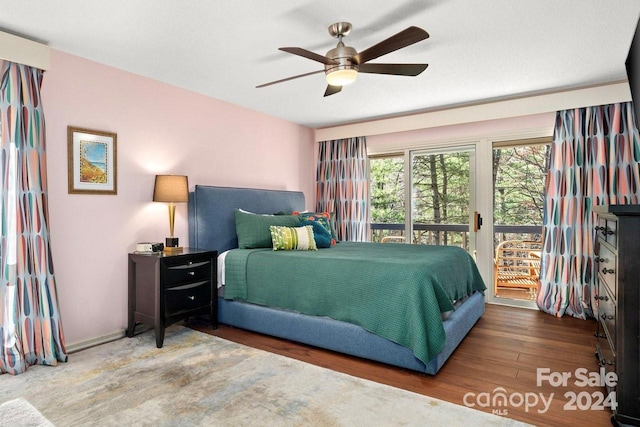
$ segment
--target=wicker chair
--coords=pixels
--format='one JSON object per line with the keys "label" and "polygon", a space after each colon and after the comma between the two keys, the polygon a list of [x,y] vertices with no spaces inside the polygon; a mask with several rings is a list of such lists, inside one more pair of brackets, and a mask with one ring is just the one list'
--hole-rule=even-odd
{"label": "wicker chair", "polygon": [[509,240],[500,243],[496,249],[494,264],[494,295],[499,296],[499,288],[511,288],[526,289],[531,297],[535,298],[539,286],[541,242],[516,240]]}
{"label": "wicker chair", "polygon": [[386,236],[381,239],[381,243],[405,243],[405,237],[403,236]]}

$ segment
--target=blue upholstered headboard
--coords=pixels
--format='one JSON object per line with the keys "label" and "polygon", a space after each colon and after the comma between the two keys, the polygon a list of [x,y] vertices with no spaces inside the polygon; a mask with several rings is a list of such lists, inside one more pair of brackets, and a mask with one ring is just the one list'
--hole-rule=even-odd
{"label": "blue upholstered headboard", "polygon": [[303,192],[244,188],[223,187],[196,185],[194,191],[189,194],[188,214],[189,230],[189,246],[196,248],[216,250],[220,253],[226,250],[239,247],[235,229],[235,210],[240,209],[261,214],[271,214],[282,212],[302,211],[305,207],[305,200]]}

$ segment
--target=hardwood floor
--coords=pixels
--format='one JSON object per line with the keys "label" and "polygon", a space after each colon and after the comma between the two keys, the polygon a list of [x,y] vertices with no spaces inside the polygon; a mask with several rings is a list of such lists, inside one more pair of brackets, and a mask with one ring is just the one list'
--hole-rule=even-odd
{"label": "hardwood floor", "polygon": [[[475,408],[487,412],[501,408],[504,416],[540,426],[611,426],[609,408],[602,410],[570,409],[564,407],[572,403],[564,393],[581,393],[579,399],[572,402],[574,407],[596,401],[591,396],[606,392],[602,386],[579,386],[580,378],[576,378],[576,369],[584,368],[586,373],[595,373],[599,371],[595,353],[595,337],[596,322],[592,320],[584,321],[569,317],[557,318],[538,311],[489,304],[486,312],[438,373],[432,376],[340,354],[223,325],[217,331],[205,326],[191,325],[196,329],[233,341],[359,377],[462,405],[467,394],[467,403],[476,403]],[[548,380],[537,386],[537,368],[548,368],[550,372],[570,372],[566,386],[553,387]],[[511,401],[505,406],[478,406],[484,397],[496,395],[500,386]],[[533,405],[541,396],[550,403],[547,411],[541,399]],[[527,409],[520,398],[528,399],[531,404]]]}

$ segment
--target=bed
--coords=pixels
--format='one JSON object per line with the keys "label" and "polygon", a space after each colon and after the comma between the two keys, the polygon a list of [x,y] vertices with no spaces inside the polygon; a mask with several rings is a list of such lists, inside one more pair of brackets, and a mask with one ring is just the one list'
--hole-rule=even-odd
{"label": "bed", "polygon": [[[380,310],[380,305],[373,305],[370,313],[386,313],[383,322],[374,315],[364,315],[374,320],[358,324],[317,313],[307,307],[300,309],[286,307],[272,308],[262,301],[257,303],[247,302],[242,299],[225,299],[223,295],[218,296],[218,322],[224,324],[417,371],[434,376],[484,312],[484,284],[477,274],[467,291],[456,291],[456,301],[446,317],[439,312],[434,316],[431,310],[426,310],[424,325],[419,325],[418,335],[435,344],[429,345],[410,339],[408,343],[402,336],[410,334],[393,330],[393,310]],[[304,194],[300,192],[196,185],[189,198],[189,242],[192,247],[217,250],[219,254],[238,247],[235,219],[236,211],[241,209],[258,214],[270,214],[305,210]],[[344,257],[339,251],[345,251],[355,255],[358,251],[353,248],[367,248],[372,251],[418,251],[419,247],[408,245],[341,242],[329,248],[315,251],[316,258],[326,266]],[[266,260],[274,251],[283,255],[278,262],[283,262],[286,257],[296,258],[291,265],[297,265],[297,258],[305,255],[296,251],[287,252],[255,249],[247,252],[252,258]],[[377,286],[383,287],[386,280],[405,280],[399,276],[384,277],[383,266],[377,273],[372,266],[369,282],[379,282]],[[408,262],[394,271],[401,276],[403,271],[409,271],[412,263]],[[427,295],[416,299],[442,299],[442,295],[435,295],[429,290]],[[265,281],[277,271],[275,267],[267,269],[270,274],[263,274]],[[406,258],[420,255],[407,252],[399,257]],[[375,329],[377,324],[382,324],[382,332]],[[334,275],[330,283],[339,282]],[[248,251],[243,249],[229,252],[234,253]],[[294,274],[288,276],[291,283],[291,277],[301,277]],[[268,292],[264,292],[262,296],[268,299]],[[448,265],[441,269],[452,270]],[[332,292],[340,289],[336,286]],[[316,307],[314,302],[309,307]],[[437,338],[442,335],[442,342]]]}

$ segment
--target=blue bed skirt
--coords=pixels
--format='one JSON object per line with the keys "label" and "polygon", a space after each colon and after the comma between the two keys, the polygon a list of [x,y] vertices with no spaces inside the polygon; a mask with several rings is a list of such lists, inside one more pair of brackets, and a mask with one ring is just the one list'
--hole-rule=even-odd
{"label": "blue bed skirt", "polygon": [[483,313],[485,308],[484,296],[477,291],[455,310],[443,323],[447,338],[444,349],[426,365],[414,356],[410,349],[371,333],[356,325],[339,321],[326,317],[310,316],[288,311],[219,298],[218,305],[218,319],[220,323],[229,325],[318,347],[430,374],[435,375]]}

